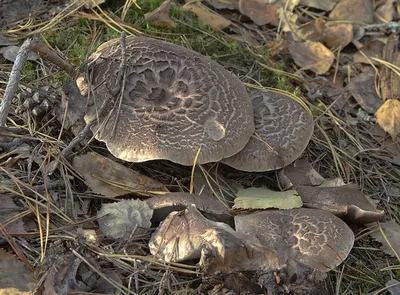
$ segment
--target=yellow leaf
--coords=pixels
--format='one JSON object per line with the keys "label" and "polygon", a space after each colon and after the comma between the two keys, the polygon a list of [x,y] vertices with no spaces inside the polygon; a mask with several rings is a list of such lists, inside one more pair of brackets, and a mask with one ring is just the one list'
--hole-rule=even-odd
{"label": "yellow leaf", "polygon": [[385,101],[385,102],[378,110],[375,115],[376,115],[377,123],[387,132],[394,138],[399,134],[400,130],[400,100],[390,99]]}
{"label": "yellow leaf", "polygon": [[305,69],[309,69],[319,75],[326,73],[328,71],[334,60],[334,54],[320,42],[315,42],[306,40],[308,41],[302,42],[291,42],[289,46],[289,51],[292,57],[296,64],[297,64]]}
{"label": "yellow leaf", "polygon": [[227,19],[215,12],[211,10],[207,7],[204,5],[200,3],[195,3],[189,2],[182,7],[186,11],[190,11],[197,15],[198,18],[204,23],[208,25],[214,29],[214,30],[219,31],[224,29],[230,25],[231,25],[231,21]]}

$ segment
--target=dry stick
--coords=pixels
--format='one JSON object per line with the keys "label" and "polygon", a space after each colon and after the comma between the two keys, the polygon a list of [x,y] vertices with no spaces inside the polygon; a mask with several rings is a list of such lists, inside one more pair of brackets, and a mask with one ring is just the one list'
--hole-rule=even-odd
{"label": "dry stick", "polygon": [[12,99],[13,99],[21,78],[21,72],[24,65],[27,59],[28,54],[30,51],[34,51],[39,54],[42,58],[47,60],[58,66],[65,71],[72,77],[76,76],[76,71],[64,60],[56,53],[50,49],[37,38],[35,36],[34,38],[30,38],[24,41],[18,52],[15,62],[14,62],[6,88],[3,100],[1,101],[0,108],[0,126],[4,126],[6,124],[8,115],[11,107]]}

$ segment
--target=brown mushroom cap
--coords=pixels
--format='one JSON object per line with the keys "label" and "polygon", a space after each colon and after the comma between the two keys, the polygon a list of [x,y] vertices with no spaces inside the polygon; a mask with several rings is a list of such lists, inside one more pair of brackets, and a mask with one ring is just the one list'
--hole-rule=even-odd
{"label": "brown mushroom cap", "polygon": [[197,151],[201,147],[198,163],[214,162],[237,153],[245,146],[254,130],[253,110],[249,95],[240,80],[214,61],[186,48],[150,38],[133,36],[126,39],[126,71],[123,97],[120,96],[121,84],[118,80],[122,55],[119,40],[112,40],[102,45],[89,59],[88,70],[92,91],[88,93],[93,99],[85,117],[86,123],[97,116],[97,111],[105,100],[112,100],[99,117],[99,121],[92,129],[98,140],[105,142],[112,155],[127,161],[139,162],[157,159],[166,159],[184,165],[192,165]]}
{"label": "brown mushroom cap", "polygon": [[313,119],[310,113],[297,102],[288,96],[270,91],[254,91],[251,96],[254,110],[254,116],[256,132],[245,147],[240,152],[233,156],[222,161],[224,163],[236,169],[244,171],[268,171],[281,168],[295,161],[301,154],[307,146],[313,132]]}
{"label": "brown mushroom cap", "polygon": [[254,235],[261,243],[269,249],[274,250],[280,258],[280,263],[285,263],[290,259],[303,263],[311,267],[321,271],[328,271],[341,263],[348,255],[354,243],[354,235],[351,229],[341,219],[330,213],[322,210],[301,208],[299,209],[272,211],[263,211],[245,215],[241,215],[235,216],[236,231],[243,233]]}

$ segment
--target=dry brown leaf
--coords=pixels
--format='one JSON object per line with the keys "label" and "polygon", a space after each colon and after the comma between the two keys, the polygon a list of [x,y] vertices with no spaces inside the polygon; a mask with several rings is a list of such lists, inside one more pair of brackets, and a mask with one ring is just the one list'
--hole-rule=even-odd
{"label": "dry brown leaf", "polygon": [[176,24],[170,19],[169,14],[171,1],[169,0],[165,0],[160,6],[160,7],[151,12],[145,14],[144,17],[145,19],[155,26],[165,28],[175,28]]}
{"label": "dry brown leaf", "polygon": [[239,0],[239,10],[242,14],[247,16],[256,24],[260,26],[262,25],[269,24],[276,26],[279,24],[278,13],[280,6],[274,4],[270,4],[263,0]]}
{"label": "dry brown leaf", "polygon": [[334,60],[334,54],[320,42],[307,41],[303,42],[291,42],[289,45],[289,51],[295,63],[305,69],[308,69],[314,72],[318,75],[324,74],[328,71]]}
{"label": "dry brown leaf", "polygon": [[220,31],[226,28],[231,25],[231,21],[225,18],[219,14],[211,10],[207,7],[204,5],[200,3],[188,3],[183,6],[183,10],[193,12],[204,24],[208,25],[214,29],[215,30]]}
{"label": "dry brown leaf", "polygon": [[332,49],[335,48],[343,48],[349,44],[353,39],[353,26],[350,24],[334,24],[336,25],[328,26],[325,30],[325,32],[323,41],[326,45],[327,47]]}
{"label": "dry brown leaf", "polygon": [[300,0],[300,5],[302,5],[318,9],[326,11],[331,11],[338,1],[339,0]]}
{"label": "dry brown leaf", "polygon": [[24,264],[15,256],[11,254],[6,252],[0,248],[0,295],[32,295],[35,287],[36,282],[31,272],[27,270]]}
{"label": "dry brown leaf", "polygon": [[239,8],[239,0],[206,0],[206,2],[212,6],[217,9],[223,9],[238,10]]}
{"label": "dry brown leaf", "polygon": [[375,74],[370,72],[364,72],[355,77],[351,79],[349,83],[346,87],[350,92],[353,96],[359,105],[366,111],[374,115],[376,112],[383,104],[381,99],[376,92],[374,80],[375,78]]}
{"label": "dry brown leaf", "polygon": [[[374,232],[370,235],[376,240],[383,244],[381,248],[386,254],[393,256],[398,257],[400,256],[400,225],[393,219],[388,222],[384,222],[380,223],[382,230],[385,235],[385,238],[377,226],[374,226]],[[389,246],[388,241],[390,244]]]}
{"label": "dry brown leaf", "polygon": [[374,13],[372,0],[340,0],[338,3],[330,13],[329,18],[333,20],[341,20],[350,21],[354,23],[365,23],[370,24],[374,22]]}
{"label": "dry brown leaf", "polygon": [[394,140],[400,132],[400,101],[393,99],[388,99],[379,109],[375,114],[377,122],[383,129],[391,135]]}
{"label": "dry brown leaf", "polygon": [[393,4],[394,2],[394,0],[386,0],[386,1],[377,7],[375,11],[376,17],[376,22],[379,23],[386,23],[392,21],[395,12],[395,8]]}
{"label": "dry brown leaf", "polygon": [[[26,233],[23,222],[21,218],[14,219],[15,215],[21,212],[21,209],[17,206],[15,204],[10,196],[5,194],[3,195],[0,194],[0,221],[6,229],[10,234],[17,234],[15,233],[21,234]],[[0,231],[0,238],[2,235]],[[9,220],[13,220],[12,222]],[[1,182],[0,185],[1,187]]]}
{"label": "dry brown leaf", "polygon": [[385,45],[382,41],[378,40],[373,40],[365,45],[356,52],[353,57],[353,62],[356,63],[361,63],[372,64],[370,63],[377,65],[380,63],[377,61],[372,60],[371,57],[377,58],[381,58],[383,49]]}
{"label": "dry brown leaf", "polygon": [[295,41],[303,41],[307,40],[314,41],[320,41],[322,38],[324,34],[326,28],[325,23],[322,17],[304,24],[298,27],[294,34],[292,34],[294,42]]}
{"label": "dry brown leaf", "polygon": [[73,159],[73,166],[76,171],[84,177],[86,185],[94,192],[109,197],[114,197],[126,194],[132,192],[141,192],[156,191],[169,192],[161,183],[124,166],[108,158],[102,156],[93,152],[85,155],[77,156]]}
{"label": "dry brown leaf", "polygon": [[400,77],[397,71],[390,68],[389,66],[394,67],[400,67],[400,54],[399,47],[400,43],[398,34],[392,34],[388,39],[386,44],[383,49],[382,59],[391,65],[381,64],[379,73],[380,81],[379,85],[381,92],[381,96],[383,100],[392,99],[400,99]]}

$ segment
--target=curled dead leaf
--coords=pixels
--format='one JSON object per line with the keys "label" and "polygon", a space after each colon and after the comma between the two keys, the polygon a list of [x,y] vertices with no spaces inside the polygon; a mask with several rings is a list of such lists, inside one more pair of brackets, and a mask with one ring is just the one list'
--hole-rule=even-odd
{"label": "curled dead leaf", "polygon": [[160,7],[151,12],[145,14],[144,17],[145,19],[155,26],[165,28],[175,28],[176,24],[170,19],[169,14],[169,13],[171,2],[170,0],[165,0],[160,6]]}
{"label": "curled dead leaf", "polygon": [[321,43],[308,40],[304,42],[291,42],[289,45],[289,51],[295,63],[305,69],[309,69],[319,75],[323,74],[327,72],[331,66],[334,60],[334,56],[332,52]]}
{"label": "curled dead leaf", "polygon": [[76,156],[73,160],[73,166],[76,171],[84,177],[86,185],[94,192],[109,197],[114,197],[126,194],[131,192],[144,193],[151,191],[168,192],[168,191],[161,183],[112,160],[94,152],[79,156]]}
{"label": "curled dead leaf", "polygon": [[213,11],[204,5],[200,3],[194,2],[189,2],[182,7],[185,11],[189,11],[194,13],[204,24],[208,25],[214,29],[215,30],[220,31],[226,28],[231,25],[231,21],[225,18],[219,14]]}
{"label": "curled dead leaf", "polygon": [[391,135],[394,140],[400,132],[400,101],[393,99],[388,99],[379,109],[376,113],[376,119],[378,124],[387,132]]}

